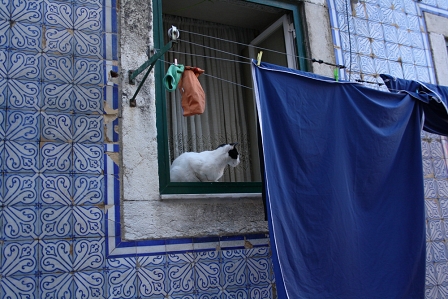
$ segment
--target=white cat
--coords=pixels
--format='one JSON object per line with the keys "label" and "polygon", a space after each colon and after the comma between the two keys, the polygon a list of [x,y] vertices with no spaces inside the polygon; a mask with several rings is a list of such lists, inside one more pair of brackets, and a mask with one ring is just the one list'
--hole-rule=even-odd
{"label": "white cat", "polygon": [[237,143],[233,143],[229,144],[225,144],[221,145],[216,149],[212,151],[194,152],[186,152],[177,157],[173,162],[170,169],[170,180],[173,182],[216,182],[222,177],[224,170],[227,165],[234,167],[238,165],[240,161],[238,152],[236,148]]}

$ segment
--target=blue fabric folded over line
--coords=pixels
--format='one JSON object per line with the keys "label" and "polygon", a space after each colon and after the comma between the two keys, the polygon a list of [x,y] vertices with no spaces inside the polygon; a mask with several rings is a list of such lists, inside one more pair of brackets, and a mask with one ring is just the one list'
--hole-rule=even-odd
{"label": "blue fabric folded over line", "polygon": [[[343,299],[396,298],[424,298],[425,278],[425,228],[424,195],[420,132],[426,105],[434,99],[420,93],[392,93],[370,89],[353,82],[336,82],[332,79],[266,63],[257,66],[253,63],[252,68],[262,140],[268,217],[277,291],[279,298]],[[433,119],[431,128],[438,131],[448,119],[446,112],[437,114],[440,119]]]}

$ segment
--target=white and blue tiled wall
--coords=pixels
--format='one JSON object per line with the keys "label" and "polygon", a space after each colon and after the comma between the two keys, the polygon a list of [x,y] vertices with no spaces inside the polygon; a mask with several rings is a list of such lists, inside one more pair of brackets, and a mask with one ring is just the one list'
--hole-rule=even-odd
{"label": "white and blue tiled wall", "polygon": [[[117,130],[119,118],[119,90],[109,71],[119,72],[117,4],[115,0],[0,0],[0,298],[220,298],[273,298],[275,287],[267,236],[263,235],[134,241],[121,240],[119,168],[114,158],[120,151]],[[350,67],[352,79],[378,82],[377,73],[388,73],[400,77],[435,83],[434,71],[421,10],[431,10],[438,14],[447,15],[448,2],[400,0],[381,0],[361,1],[349,8],[351,56],[349,52],[346,4],[343,0],[328,0],[337,62]],[[446,298],[448,294],[448,223],[445,219],[448,215],[448,142],[439,136],[422,133],[427,223],[427,251],[426,298]],[[397,52],[405,58],[398,64]],[[401,34],[403,29],[411,34],[406,37]],[[348,77],[345,69],[340,78]]]}
{"label": "white and blue tiled wall", "polygon": [[110,71],[118,72],[118,8],[115,0],[0,0],[0,298],[271,298],[273,293],[273,275],[266,235],[137,241],[121,240],[119,168],[114,158],[120,151],[117,130],[118,123],[119,91]]}

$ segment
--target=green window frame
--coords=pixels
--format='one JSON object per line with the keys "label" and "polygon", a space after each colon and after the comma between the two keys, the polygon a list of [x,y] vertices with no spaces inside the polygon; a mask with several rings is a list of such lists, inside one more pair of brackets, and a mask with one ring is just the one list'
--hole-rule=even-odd
{"label": "green window frame", "polygon": [[[163,81],[164,71],[165,73],[163,62],[159,61],[155,64],[154,70],[155,74],[157,140],[158,143],[159,187],[160,194],[206,194],[229,193],[261,193],[262,187],[262,182],[170,182],[169,178],[170,166],[168,154],[167,115],[166,99]],[[303,41],[303,33],[299,11],[298,4],[285,3],[281,1],[261,0],[245,0],[249,2],[276,7],[290,11],[293,17],[294,26],[296,29],[296,43],[299,68],[306,71],[305,49]],[[163,32],[162,15],[162,0],[153,0],[153,18],[154,46],[159,49],[164,46],[164,37],[167,33]]]}

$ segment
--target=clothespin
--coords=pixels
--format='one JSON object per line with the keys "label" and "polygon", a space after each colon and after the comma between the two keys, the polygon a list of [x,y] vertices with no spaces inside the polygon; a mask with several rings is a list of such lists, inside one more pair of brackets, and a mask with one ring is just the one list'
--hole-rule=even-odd
{"label": "clothespin", "polygon": [[339,79],[339,70],[340,69],[336,68],[334,70],[334,77],[335,81],[338,81]]}
{"label": "clothespin", "polygon": [[257,56],[257,66],[259,66],[261,62],[262,54],[263,56],[263,51],[260,51]]}
{"label": "clothespin", "polygon": [[177,59],[174,59],[174,65],[177,65]]}

